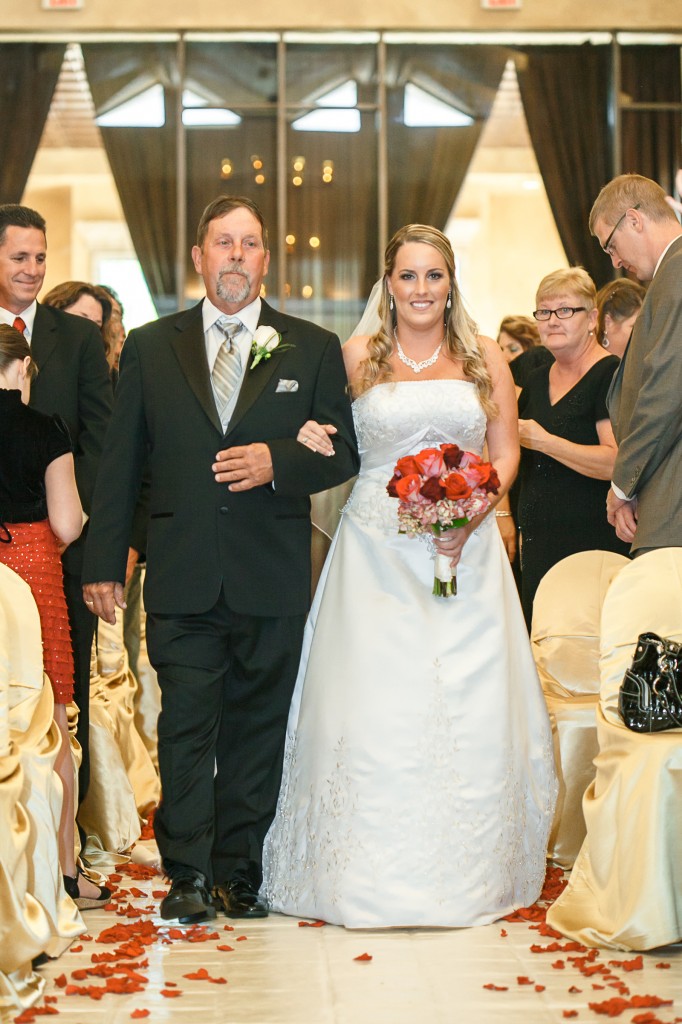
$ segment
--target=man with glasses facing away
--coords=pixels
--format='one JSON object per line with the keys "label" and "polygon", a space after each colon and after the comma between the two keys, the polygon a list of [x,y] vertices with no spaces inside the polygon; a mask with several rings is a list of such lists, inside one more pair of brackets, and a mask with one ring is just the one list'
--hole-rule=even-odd
{"label": "man with glasses facing away", "polygon": [[649,284],[645,300],[606,400],[619,448],[607,501],[607,517],[621,539],[631,544],[633,555],[664,546],[682,546],[682,400],[682,228],[662,189],[656,182],[640,175],[628,174],[616,177],[601,190],[593,206],[588,226],[615,266]]}

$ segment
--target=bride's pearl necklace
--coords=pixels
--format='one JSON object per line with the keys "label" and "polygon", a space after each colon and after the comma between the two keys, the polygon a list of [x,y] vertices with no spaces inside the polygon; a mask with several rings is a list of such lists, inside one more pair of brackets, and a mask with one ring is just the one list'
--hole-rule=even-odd
{"label": "bride's pearl necklace", "polygon": [[429,359],[417,362],[405,354],[396,335],[394,334],[397,352],[399,358],[402,363],[412,369],[414,373],[419,374],[425,369],[431,366],[437,361],[442,349],[443,341],[442,341]]}

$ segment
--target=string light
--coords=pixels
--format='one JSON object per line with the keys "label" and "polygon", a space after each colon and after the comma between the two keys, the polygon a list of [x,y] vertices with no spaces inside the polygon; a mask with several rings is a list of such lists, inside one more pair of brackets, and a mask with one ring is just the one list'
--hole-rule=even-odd
{"label": "string light", "polygon": [[309,285],[304,285],[301,292],[303,298],[307,299],[312,297],[313,293],[313,288]]}
{"label": "string light", "polygon": [[221,178],[226,179],[230,177],[233,170],[233,166],[231,160],[228,158],[223,158],[221,161]]}
{"label": "string light", "polygon": [[319,237],[315,236],[311,236],[309,240],[309,244],[311,248],[316,249],[320,247],[320,241]]}

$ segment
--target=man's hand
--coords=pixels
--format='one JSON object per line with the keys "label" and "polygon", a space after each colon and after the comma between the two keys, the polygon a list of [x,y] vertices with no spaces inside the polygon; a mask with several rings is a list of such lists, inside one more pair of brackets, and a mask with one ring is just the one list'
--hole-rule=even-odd
{"label": "man's hand", "polygon": [[618,538],[627,543],[633,543],[637,524],[637,499],[626,500],[618,497],[610,487],[607,497],[607,516],[609,523],[614,527]]}
{"label": "man's hand", "polygon": [[234,492],[243,491],[273,482],[274,475],[270,450],[266,443],[254,443],[249,445],[233,447],[217,453],[216,461],[212,466],[217,483],[229,483],[229,490]]}
{"label": "man's hand", "polygon": [[115,608],[126,609],[123,584],[116,582],[101,582],[99,583],[91,583],[83,585],[83,595],[84,601],[90,611],[99,616],[102,620],[114,625],[116,621]]}

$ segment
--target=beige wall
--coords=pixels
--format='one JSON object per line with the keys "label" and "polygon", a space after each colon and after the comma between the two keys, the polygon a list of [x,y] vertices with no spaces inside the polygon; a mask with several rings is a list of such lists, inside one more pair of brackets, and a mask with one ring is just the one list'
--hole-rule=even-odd
{"label": "beige wall", "polygon": [[523,0],[522,9],[517,11],[483,10],[480,0],[432,0],[428,3],[418,3],[413,0],[347,0],[312,4],[307,0],[262,0],[256,5],[220,5],[214,0],[146,0],[145,4],[137,0],[85,0],[82,11],[43,11],[39,0],[2,0],[0,31],[73,33],[82,31],[143,29],[148,30],[248,29],[299,28],[317,29],[356,28],[376,29],[498,31],[632,29],[647,31],[682,29],[682,14],[680,0],[584,0]]}

